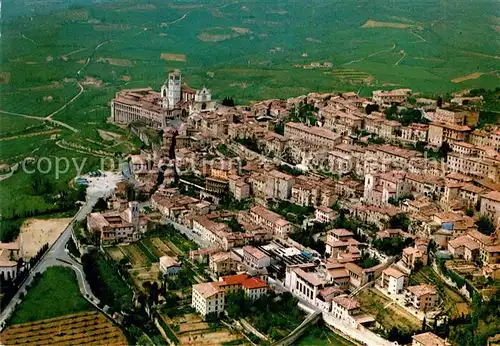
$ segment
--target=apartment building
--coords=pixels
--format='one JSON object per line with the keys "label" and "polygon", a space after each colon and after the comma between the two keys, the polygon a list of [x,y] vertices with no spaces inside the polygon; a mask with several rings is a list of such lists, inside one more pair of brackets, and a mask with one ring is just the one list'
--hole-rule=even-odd
{"label": "apartment building", "polygon": [[491,191],[481,196],[480,213],[485,216],[489,217],[493,221],[495,225],[499,225],[500,209],[500,191]]}
{"label": "apartment building", "polygon": [[204,319],[209,314],[214,314],[218,315],[224,311],[225,301],[225,292],[223,288],[219,287],[218,282],[211,282],[207,283],[203,283],[192,285],[192,300],[191,305]]}
{"label": "apartment building", "polygon": [[446,167],[448,172],[456,172],[479,179],[488,178],[496,182],[500,182],[500,160],[494,160],[472,156],[461,155],[450,151],[447,156],[447,165]]}
{"label": "apartment building", "polygon": [[257,248],[253,246],[244,246],[243,249],[243,260],[245,264],[254,269],[260,269],[269,266],[271,261],[270,257],[263,252]]}
{"label": "apartment building", "polygon": [[394,89],[396,90],[385,91],[381,90],[377,90],[372,92],[372,100],[378,104],[385,105],[392,105],[393,103],[400,104],[406,102],[409,96],[411,96],[412,90],[410,89]]}
{"label": "apartment building", "polygon": [[311,304],[317,306],[317,298],[320,290],[326,285],[326,281],[320,278],[313,272],[306,272],[308,268],[299,266],[287,266],[286,272],[285,285],[293,295],[305,300]]}
{"label": "apartment building", "polygon": [[288,138],[297,138],[310,145],[313,147],[324,147],[329,149],[333,149],[334,147],[342,142],[342,137],[327,129],[313,126],[307,126],[301,123],[288,122],[285,126],[285,136]]}
{"label": "apartment building", "polygon": [[246,297],[252,300],[256,300],[266,295],[267,295],[268,289],[268,285],[262,280],[258,278],[253,277],[243,281],[242,284],[242,288]]}
{"label": "apartment building", "polygon": [[358,316],[362,315],[360,307],[360,303],[354,298],[350,298],[346,294],[333,297],[332,302],[332,314],[335,318],[344,322],[352,326],[357,327],[359,323],[358,322]]}
{"label": "apartment building", "polygon": [[428,137],[428,141],[429,145],[439,148],[443,142],[461,142],[465,141],[468,134],[471,130],[468,126],[464,125],[456,125],[441,123],[431,123],[429,126]]}
{"label": "apartment building", "polygon": [[380,286],[388,291],[389,294],[395,295],[400,294],[403,292],[406,276],[397,269],[392,267],[382,270],[382,275],[380,281]]}
{"label": "apartment building", "polygon": [[219,276],[220,275],[227,275],[233,272],[238,271],[241,265],[241,261],[238,256],[237,256],[231,252],[217,252],[209,256],[209,260],[208,262],[210,271],[215,274]]}
{"label": "apartment building", "polygon": [[328,207],[322,206],[320,206],[315,209],[315,219],[317,222],[326,223],[333,221],[333,220],[335,216],[336,215],[334,210]]}
{"label": "apartment building", "polygon": [[429,118],[433,122],[444,123],[454,125],[463,125],[465,122],[465,116],[468,112],[452,110],[452,109],[437,108],[434,113],[427,113]]}
{"label": "apartment building", "polygon": [[399,139],[405,142],[408,142],[414,144],[418,142],[426,142],[428,133],[429,125],[425,124],[413,123],[401,128],[401,135]]}
{"label": "apartment building", "polygon": [[260,225],[264,228],[272,232],[276,235],[283,237],[286,237],[289,232],[292,231],[292,225],[287,221],[283,219],[280,215],[260,206],[253,206],[250,211],[250,216],[253,220],[254,223]]}
{"label": "apartment building", "polygon": [[410,286],[406,288],[405,297],[405,302],[410,305],[419,310],[428,311],[433,309],[438,301],[438,297],[436,289],[433,285],[425,284],[418,284],[420,285]]}

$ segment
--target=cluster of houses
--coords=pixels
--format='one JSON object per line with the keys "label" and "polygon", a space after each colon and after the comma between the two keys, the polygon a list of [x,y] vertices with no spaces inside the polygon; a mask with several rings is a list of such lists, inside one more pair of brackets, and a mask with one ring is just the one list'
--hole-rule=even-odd
{"label": "cluster of houses", "polygon": [[[287,100],[267,100],[247,106],[226,107],[212,102],[209,89],[195,91],[180,83],[179,71],[171,74],[161,92],[129,90],[120,92],[113,101],[112,118],[119,123],[143,121],[152,127],[162,129],[162,144],[130,157],[128,171],[136,185],[151,196],[151,206],[164,219],[192,230],[202,247],[189,253],[190,260],[205,264],[218,281],[193,285],[192,306],[203,316],[224,311],[226,295],[242,289],[249,299],[257,299],[276,286],[283,287],[304,302],[339,321],[354,327],[373,325],[374,318],[363,313],[354,293],[371,281],[382,292],[409,308],[424,312],[435,310],[439,299],[435,286],[426,284],[408,285],[408,275],[417,268],[429,264],[429,245],[431,240],[442,255],[478,263],[484,276],[500,279],[500,128],[472,130],[470,120],[477,111],[470,104],[483,101],[455,98],[451,104],[439,105],[433,100],[412,98],[412,90],[374,91],[371,99],[359,97],[356,93],[314,93]],[[115,196],[109,204],[114,211],[90,214],[87,220],[89,230],[99,235],[103,244],[136,241],[146,230],[147,220],[139,215],[138,205]],[[329,224],[339,216],[335,205],[340,205],[350,216],[375,227],[377,231],[365,242],[348,230],[326,227],[326,231],[317,235],[325,244],[325,253],[321,254],[291,239],[290,235],[313,222]],[[278,201],[314,208],[314,214],[302,224],[294,224],[270,207]],[[372,239],[411,239],[395,260],[371,247]],[[384,109],[396,106],[398,111],[409,107],[418,110],[425,121],[404,126],[400,121],[387,119]],[[430,332],[413,336],[413,345],[446,345],[445,341]],[[295,122],[289,121],[304,104],[312,105],[315,121]],[[475,222],[480,216],[488,217],[498,230],[491,235],[481,234]],[[422,143],[429,151],[449,147],[443,154],[446,162],[434,160],[415,148]],[[175,275],[181,265],[174,259],[163,257],[161,268],[166,275]],[[388,221],[401,213],[409,219],[409,226],[405,230],[388,227]],[[225,210],[219,205],[229,196],[233,203],[250,202],[244,210]],[[378,258],[377,265],[366,267],[360,261],[366,252]],[[171,117],[183,119],[181,126],[168,125]]]}

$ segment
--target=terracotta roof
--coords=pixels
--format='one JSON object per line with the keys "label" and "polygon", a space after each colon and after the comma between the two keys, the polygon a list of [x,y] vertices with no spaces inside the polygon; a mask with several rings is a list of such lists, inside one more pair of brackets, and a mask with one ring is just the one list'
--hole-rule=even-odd
{"label": "terracotta roof", "polygon": [[180,264],[175,258],[168,256],[163,256],[159,258],[160,265],[169,268],[167,267],[180,266]]}
{"label": "terracotta roof", "polygon": [[360,276],[362,276],[363,272],[363,268],[362,268],[357,265],[353,263],[346,263],[345,266],[349,271],[354,273]]}
{"label": "terracotta roof", "polygon": [[255,278],[250,278],[243,281],[242,284],[243,288],[246,289],[254,289],[265,288],[268,286],[267,285],[263,280],[253,277]]}
{"label": "terracotta roof", "polygon": [[252,246],[244,246],[243,249],[243,251],[248,253],[255,258],[259,260],[264,258],[269,256],[267,256],[267,255],[257,248]]}
{"label": "terracotta roof", "polygon": [[391,267],[386,269],[382,272],[386,275],[397,278],[397,279],[405,276],[405,275],[395,268]]}
{"label": "terracotta roof", "polygon": [[434,334],[430,332],[425,332],[427,333],[424,333],[412,336],[413,339],[424,346],[446,346],[450,344],[445,341],[445,340]]}
{"label": "terracotta roof", "polygon": [[203,298],[207,299],[216,294],[224,292],[224,290],[220,287],[219,287],[218,283],[214,282],[209,282],[211,283],[202,283],[193,285],[192,288],[193,290],[198,292]]}
{"label": "terracotta roof", "polygon": [[484,198],[492,200],[498,202],[500,202],[500,191],[491,191],[486,194],[482,195],[482,198]]}
{"label": "terracotta roof", "polygon": [[411,286],[407,287],[407,290],[416,296],[419,297],[423,295],[432,294],[437,294],[436,288],[432,285],[424,284],[418,284],[420,285]]}
{"label": "terracotta roof", "polygon": [[346,295],[342,295],[340,296],[335,297],[331,300],[334,302],[345,309],[350,310],[356,309],[360,307],[360,303],[355,299],[354,298],[350,298]]}
{"label": "terracotta roof", "polygon": [[354,234],[346,229],[341,228],[339,229],[334,229],[330,231],[333,234],[340,237],[349,236],[353,236]]}
{"label": "terracotta roof", "polygon": [[303,270],[299,268],[294,268],[293,271],[300,277],[304,280],[308,282],[314,286],[319,286],[323,284],[324,284],[324,282],[316,277],[316,276]]}
{"label": "terracotta roof", "polygon": [[223,276],[219,278],[219,282],[217,283],[221,286],[232,285],[237,285],[242,284],[242,282],[248,278],[248,274],[239,274],[237,275]]}

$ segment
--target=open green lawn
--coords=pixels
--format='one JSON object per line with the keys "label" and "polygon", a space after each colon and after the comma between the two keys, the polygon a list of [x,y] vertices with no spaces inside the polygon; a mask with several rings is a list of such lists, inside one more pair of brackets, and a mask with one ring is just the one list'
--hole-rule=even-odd
{"label": "open green lawn", "polygon": [[32,288],[27,293],[23,301],[14,313],[10,321],[11,324],[17,324],[40,320],[70,314],[91,310],[92,306],[81,295],[75,274],[72,269],[61,267],[49,267],[43,274],[41,278],[38,282],[34,283]]}
{"label": "open green lawn", "polygon": [[40,120],[29,118],[25,118],[13,115],[4,114],[0,113],[0,137],[8,137],[16,135],[30,131],[38,130],[38,131],[42,130],[44,126],[44,122]]}

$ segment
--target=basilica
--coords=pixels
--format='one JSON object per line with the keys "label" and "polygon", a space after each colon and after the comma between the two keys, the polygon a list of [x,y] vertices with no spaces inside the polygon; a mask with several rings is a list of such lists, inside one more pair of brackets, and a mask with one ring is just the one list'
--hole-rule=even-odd
{"label": "basilica", "polygon": [[174,70],[168,74],[168,78],[161,87],[160,92],[155,91],[149,88],[124,89],[116,93],[115,97],[111,102],[111,117],[112,121],[118,124],[128,124],[132,122],[141,121],[153,127],[160,128],[166,127],[169,120],[193,114],[207,112],[215,109],[215,103],[212,99],[210,90],[204,87],[199,90],[194,89],[182,83],[182,78],[180,70]]}

